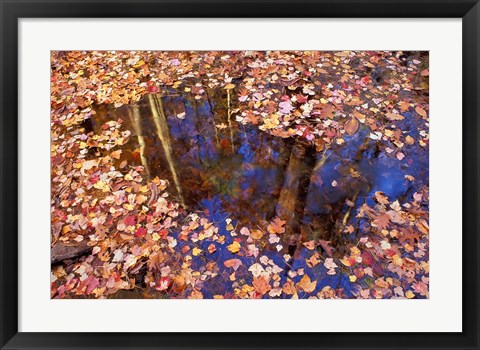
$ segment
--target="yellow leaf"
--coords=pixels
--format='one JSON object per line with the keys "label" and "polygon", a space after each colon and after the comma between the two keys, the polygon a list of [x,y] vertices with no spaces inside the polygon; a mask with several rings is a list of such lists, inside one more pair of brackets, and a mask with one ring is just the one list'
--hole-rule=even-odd
{"label": "yellow leaf", "polygon": [[350,257],[345,257],[344,259],[340,259],[340,262],[345,266],[349,267],[355,264],[356,262],[356,260],[354,258]]}
{"label": "yellow leaf", "polygon": [[254,230],[251,230],[250,236],[252,239],[256,239],[257,240],[262,238],[263,234],[263,232],[262,231],[257,229],[252,229]]}
{"label": "yellow leaf", "polygon": [[241,246],[240,245],[237,241],[234,241],[233,243],[227,246],[227,248],[231,253],[235,253],[234,254],[239,252]]}
{"label": "yellow leaf", "polygon": [[361,251],[355,246],[350,248],[351,256],[353,258],[357,258],[359,255],[360,257]]}
{"label": "yellow leaf", "polygon": [[192,253],[194,256],[198,256],[202,251],[202,250],[196,247],[194,249],[193,247]]}
{"label": "yellow leaf", "polygon": [[392,257],[392,260],[394,264],[394,265],[398,266],[402,266],[403,264],[403,259],[396,254]]}
{"label": "yellow leaf", "polygon": [[405,294],[406,297],[410,299],[414,298],[415,297],[414,293],[410,290],[408,290]]}
{"label": "yellow leaf", "polygon": [[300,281],[300,282],[297,283],[297,287],[301,288],[302,289],[307,293],[311,293],[315,290],[317,282],[318,281],[311,282],[311,281],[308,275],[304,275]]}
{"label": "yellow leaf", "polygon": [[138,68],[144,65],[146,63],[142,60],[140,60],[132,67],[137,68]]}

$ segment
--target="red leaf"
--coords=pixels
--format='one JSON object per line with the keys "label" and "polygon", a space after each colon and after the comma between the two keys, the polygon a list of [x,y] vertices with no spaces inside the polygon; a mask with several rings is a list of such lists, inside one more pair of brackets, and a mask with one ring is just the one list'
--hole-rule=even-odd
{"label": "red leaf", "polygon": [[147,230],[145,228],[141,227],[139,227],[134,234],[136,238],[137,237],[140,238],[145,236],[147,232]]}
{"label": "red leaf", "polygon": [[125,225],[130,226],[136,225],[134,224],[136,223],[135,216],[133,215],[128,215],[130,216],[126,216],[124,220]]}
{"label": "red leaf", "polygon": [[361,253],[362,261],[366,266],[370,266],[370,267],[374,265],[375,261],[371,255],[371,254],[365,251]]}

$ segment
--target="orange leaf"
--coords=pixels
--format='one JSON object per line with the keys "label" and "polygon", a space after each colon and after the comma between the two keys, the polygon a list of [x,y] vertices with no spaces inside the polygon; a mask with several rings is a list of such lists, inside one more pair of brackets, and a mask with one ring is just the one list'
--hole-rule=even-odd
{"label": "orange leaf", "polygon": [[224,262],[224,266],[228,268],[232,267],[235,271],[239,268],[238,267],[242,265],[242,261],[238,259],[229,259]]}
{"label": "orange leaf", "polygon": [[280,234],[285,232],[285,228],[283,226],[285,225],[286,221],[281,220],[280,218],[276,217],[273,221],[273,222],[269,224],[267,228],[270,233],[276,233]]}
{"label": "orange leaf", "polygon": [[300,282],[297,283],[297,287],[301,288],[302,289],[307,293],[310,293],[314,291],[316,287],[317,281],[311,282],[311,281],[308,275],[304,275],[300,281]]}
{"label": "orange leaf", "polygon": [[282,289],[285,294],[290,295],[296,294],[296,289],[292,280],[288,279],[287,278],[287,282],[283,285]]}
{"label": "orange leaf", "polygon": [[207,249],[210,254],[214,253],[216,251],[216,247],[213,243],[209,245]]}
{"label": "orange leaf", "polygon": [[416,112],[423,117],[427,117],[427,113],[426,112],[422,107],[418,106],[415,109]]}
{"label": "orange leaf", "polygon": [[255,289],[256,292],[262,295],[269,291],[271,288],[267,281],[263,276],[260,276],[253,279],[253,285]]}
{"label": "orange leaf", "polygon": [[352,135],[356,133],[359,127],[359,123],[357,119],[355,118],[351,118],[344,124],[345,131],[348,135]]}

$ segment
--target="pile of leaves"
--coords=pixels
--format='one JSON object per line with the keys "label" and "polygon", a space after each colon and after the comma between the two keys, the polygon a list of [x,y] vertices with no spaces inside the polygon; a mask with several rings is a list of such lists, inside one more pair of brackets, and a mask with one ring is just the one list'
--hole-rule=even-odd
{"label": "pile of leaves", "polygon": [[238,218],[225,216],[219,221],[208,210],[189,212],[167,191],[167,179],[149,179],[136,154],[126,150],[126,146],[135,141],[121,119],[108,121],[95,130],[88,127],[88,120],[95,119],[99,106],[112,104],[116,107],[136,103],[147,94],[160,94],[172,89],[188,94],[195,100],[206,101],[215,93],[228,94],[232,123],[253,125],[275,137],[292,138],[313,146],[319,152],[345,143],[362,128],[368,128],[368,137],[378,145],[378,151],[398,162],[413,163],[419,150],[428,154],[428,60],[425,55],[400,52],[241,51],[169,52],[145,51],[52,51],[51,64],[51,186],[52,245],[60,243],[70,245],[86,242],[91,249],[87,255],[65,261],[52,267],[51,296],[55,298],[94,298],[115,297],[127,290],[143,297],[172,298],[428,298],[429,265],[428,260],[428,179],[419,182],[412,175],[405,178],[419,187],[410,198],[389,198],[379,189],[374,189],[372,197],[356,209],[343,233],[350,238],[341,256],[331,242],[320,239],[301,241],[301,248],[290,255],[285,242],[285,221],[277,216],[263,227],[240,225]]}

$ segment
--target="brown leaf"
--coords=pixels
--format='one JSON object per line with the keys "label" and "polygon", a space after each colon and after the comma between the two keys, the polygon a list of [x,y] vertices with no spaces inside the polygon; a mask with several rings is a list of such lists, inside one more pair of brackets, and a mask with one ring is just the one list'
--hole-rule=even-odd
{"label": "brown leaf", "polygon": [[413,229],[411,228],[403,228],[404,227],[400,228],[400,230],[402,232],[402,236],[399,237],[399,240],[403,245],[407,240],[409,244],[413,246],[415,243],[415,241],[419,242],[420,240],[420,234]]}
{"label": "brown leaf", "polygon": [[402,120],[405,118],[402,115],[394,113],[386,113],[386,117],[390,120],[394,121],[397,120]]}
{"label": "brown leaf", "polygon": [[390,222],[390,216],[385,213],[382,213],[378,216],[377,216],[373,222],[378,228],[379,230],[383,230],[387,228]]}
{"label": "brown leaf", "polygon": [[359,127],[359,123],[357,119],[355,118],[351,118],[344,124],[345,131],[348,135],[352,135],[356,133]]}
{"label": "brown leaf", "polygon": [[422,107],[418,106],[415,109],[415,110],[419,115],[423,117],[427,117],[427,113],[426,112]]}

